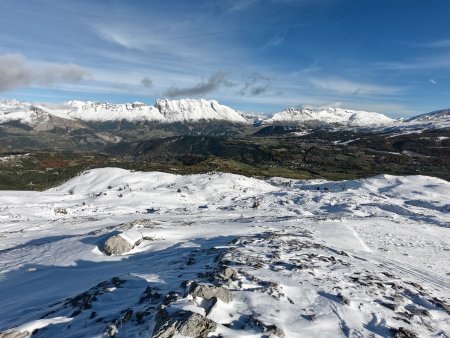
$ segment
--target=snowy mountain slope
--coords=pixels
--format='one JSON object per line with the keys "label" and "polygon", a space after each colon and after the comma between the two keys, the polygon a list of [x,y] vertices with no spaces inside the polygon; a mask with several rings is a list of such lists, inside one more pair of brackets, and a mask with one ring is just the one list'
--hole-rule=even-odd
{"label": "snowy mountain slope", "polygon": [[202,100],[183,99],[181,100],[157,100],[154,106],[149,106],[139,102],[131,104],[114,104],[85,101],[68,101],[59,107],[38,105],[25,102],[20,102],[13,100],[0,100],[0,123],[15,121],[30,125],[35,125],[37,119],[43,119],[53,116],[70,120],[77,119],[84,121],[104,122],[111,121],[120,121],[124,120],[134,122],[150,121],[163,123],[184,122],[209,121],[225,121],[233,123],[247,123],[246,119],[238,112],[230,108],[220,104],[214,100]]}
{"label": "snowy mountain slope", "polygon": [[450,109],[443,109],[445,110],[440,110],[416,116],[411,118],[406,121],[409,122],[420,122],[431,121],[429,122],[436,121],[438,122],[443,121],[449,121],[450,119]]}
{"label": "snowy mountain slope", "polygon": [[238,112],[226,106],[220,104],[214,100],[206,100],[202,99],[198,100],[189,99],[171,100],[163,99],[165,100],[157,100],[155,106],[164,116],[168,122],[183,121],[217,120],[222,120],[237,123],[246,123],[246,119]]}
{"label": "snowy mountain slope", "polygon": [[447,110],[441,110],[425,114],[419,115],[403,121],[399,121],[390,126],[389,125],[374,128],[372,132],[387,133],[392,135],[413,134],[419,134],[425,131],[431,131],[439,129],[446,129],[450,128],[450,110],[446,109]]}
{"label": "snowy mountain slope", "polygon": [[[155,172],[143,173],[111,168],[90,170],[58,187],[42,192],[4,191],[0,197],[0,300],[0,331],[28,334],[39,327],[32,337],[64,336],[69,337],[92,336],[165,336],[171,328],[193,338],[209,335],[228,337],[292,337],[305,336],[362,337],[366,336],[385,337],[404,335],[426,337],[445,336],[450,329],[450,286],[448,258],[450,247],[449,221],[450,207],[450,184],[443,180],[422,176],[399,177],[385,175],[363,180],[331,182],[321,180],[298,181],[276,178],[264,181],[230,174],[210,174],[183,176]],[[130,248],[122,255],[106,256],[102,250],[106,240],[118,235],[130,242]],[[203,332],[188,331],[193,327]]]}
{"label": "snowy mountain slope", "polygon": [[405,128],[412,129],[437,129],[450,128],[450,112],[449,108],[444,110],[441,110],[425,114],[420,115],[409,119],[405,122]]}
{"label": "snowy mountain slope", "polygon": [[450,126],[449,110],[443,110],[411,118],[405,121],[395,120],[379,113],[351,110],[332,107],[306,108],[289,108],[282,112],[275,113],[272,117],[262,114],[250,113],[244,114],[226,106],[219,104],[216,100],[192,99],[171,100],[164,99],[156,101],[153,107],[140,102],[124,104],[115,104],[86,101],[68,101],[61,105],[51,105],[37,104],[12,100],[0,100],[0,124],[8,122],[17,121],[31,126],[35,126],[40,123],[42,129],[46,121],[53,117],[72,121],[64,123],[68,125],[75,120],[98,122],[120,121],[139,122],[149,121],[163,123],[211,121],[223,121],[241,124],[250,124],[258,126],[262,124],[289,125],[295,124],[315,127],[326,126],[354,128],[375,128],[374,130],[382,130],[377,128],[402,128],[406,130],[446,128]]}
{"label": "snowy mountain slope", "polygon": [[85,121],[93,121],[100,122],[125,120],[134,122],[149,121],[155,121],[159,122],[164,120],[164,116],[153,106],[149,106],[138,103],[130,104],[114,104],[85,101],[69,101],[65,103],[67,106],[67,116],[71,118],[76,118]]}
{"label": "snowy mountain slope", "polygon": [[370,112],[350,110],[333,107],[328,107],[326,108],[307,108],[303,109],[297,108],[289,108],[282,112],[274,114],[272,118],[267,121],[270,123],[286,123],[297,124],[314,123],[342,125],[353,127],[371,126],[391,124],[396,121],[382,114]]}
{"label": "snowy mountain slope", "polygon": [[22,124],[30,126],[37,131],[50,131],[57,127],[62,128],[70,128],[75,129],[84,128],[83,124],[69,116],[66,109],[46,107],[42,105],[33,104],[25,102],[21,102],[14,100],[0,100],[0,124],[11,122],[19,122]]}

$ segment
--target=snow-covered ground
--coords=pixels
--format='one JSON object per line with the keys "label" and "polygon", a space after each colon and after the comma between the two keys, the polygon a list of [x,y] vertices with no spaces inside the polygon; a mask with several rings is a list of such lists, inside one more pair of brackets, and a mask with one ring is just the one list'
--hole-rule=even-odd
{"label": "snow-covered ground", "polygon": [[[211,174],[183,176],[155,172],[143,173],[110,168],[87,171],[58,187],[44,192],[3,191],[0,197],[0,330],[0,337],[26,337],[34,331],[33,337],[100,337],[106,335],[120,337],[150,336],[169,337],[175,332],[203,337],[379,337],[447,337],[450,330],[450,183],[440,179],[422,176],[397,177],[385,175],[363,180],[335,182],[321,181],[298,181],[276,178],[264,181],[230,174]],[[113,238],[129,245],[124,254],[105,255],[104,246]]]}

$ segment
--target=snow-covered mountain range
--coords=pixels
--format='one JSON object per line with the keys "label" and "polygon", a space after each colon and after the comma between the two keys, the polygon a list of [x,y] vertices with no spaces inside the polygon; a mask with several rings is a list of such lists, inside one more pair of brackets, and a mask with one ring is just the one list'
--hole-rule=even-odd
{"label": "snow-covered mountain range", "polygon": [[93,121],[97,122],[118,121],[124,120],[132,122],[148,121],[165,123],[178,122],[187,122],[221,120],[236,123],[246,123],[246,119],[241,114],[230,108],[220,104],[214,100],[195,100],[191,99],[173,100],[168,100],[165,99],[156,101],[155,105],[151,106],[139,102],[124,104],[117,104],[103,103],[88,101],[68,101],[60,105],[47,105],[25,102],[21,102],[14,100],[0,100],[0,122],[17,121],[27,124],[32,124],[39,120],[46,119],[51,115],[67,119],[79,119],[83,121]]}
{"label": "snow-covered mountain range", "polygon": [[321,180],[301,181],[277,178],[264,180],[223,173],[183,176],[157,172],[135,172],[114,168],[103,168],[85,172],[62,185],[46,191],[3,191],[0,197],[0,337],[225,337],[447,337],[450,330],[450,287],[448,255],[450,249],[449,214],[450,208],[450,182],[426,176],[379,176],[367,179],[335,182]]}
{"label": "snow-covered mountain range", "polygon": [[16,121],[33,127],[37,125],[44,130],[57,121],[64,124],[68,120],[73,121],[96,122],[126,121],[133,122],[155,122],[159,123],[215,121],[243,124],[266,124],[287,125],[332,126],[355,128],[360,127],[380,128],[387,127],[398,127],[417,128],[423,126],[428,127],[450,127],[450,117],[449,110],[445,110],[418,116],[405,121],[395,120],[379,113],[353,110],[331,107],[303,108],[288,108],[281,112],[276,113],[271,117],[267,115],[243,113],[221,104],[214,100],[194,99],[186,99],[174,100],[162,99],[157,101],[152,106],[139,102],[123,104],[115,104],[86,101],[68,101],[59,105],[40,104],[13,100],[0,100],[0,123]]}
{"label": "snow-covered mountain range", "polygon": [[333,107],[326,107],[324,108],[306,108],[302,109],[298,108],[289,108],[282,112],[277,113],[268,121],[274,123],[292,123],[296,124],[301,123],[310,123],[315,122],[317,123],[343,125],[355,127],[381,125],[391,124],[396,121],[380,113],[371,112],[350,110]]}

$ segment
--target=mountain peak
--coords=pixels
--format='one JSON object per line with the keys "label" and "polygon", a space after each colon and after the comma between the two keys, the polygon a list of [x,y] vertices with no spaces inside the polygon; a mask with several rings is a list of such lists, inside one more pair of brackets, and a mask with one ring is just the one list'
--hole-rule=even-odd
{"label": "mountain peak", "polygon": [[186,99],[188,98],[176,100],[162,99],[156,101],[155,106],[165,118],[171,121],[178,121],[182,120],[187,121],[214,120],[223,120],[240,123],[246,123],[245,119],[241,114],[229,107],[219,104],[216,100],[194,99]]}

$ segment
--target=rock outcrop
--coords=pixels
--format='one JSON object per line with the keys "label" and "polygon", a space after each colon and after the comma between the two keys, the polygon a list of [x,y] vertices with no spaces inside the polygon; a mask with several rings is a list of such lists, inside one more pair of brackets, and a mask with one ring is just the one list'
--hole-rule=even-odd
{"label": "rock outcrop", "polygon": [[206,338],[210,332],[214,332],[217,327],[216,323],[197,313],[189,311],[182,310],[169,314],[165,310],[161,310],[158,317],[152,336],[154,338],[168,338],[178,336],[193,338]]}
{"label": "rock outcrop", "polygon": [[230,303],[233,299],[231,292],[227,289],[223,287],[213,286],[202,284],[193,283],[191,287],[191,291],[188,293],[194,297],[200,297],[209,300],[216,298],[226,303]]}

